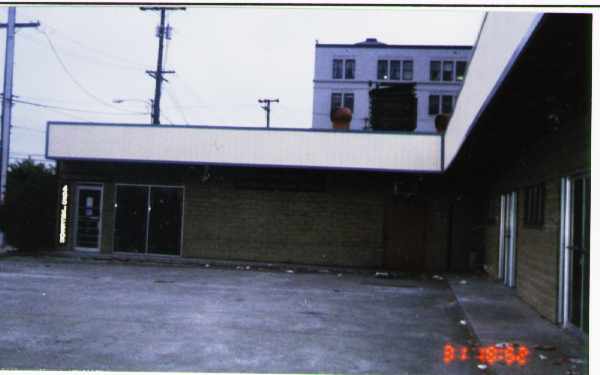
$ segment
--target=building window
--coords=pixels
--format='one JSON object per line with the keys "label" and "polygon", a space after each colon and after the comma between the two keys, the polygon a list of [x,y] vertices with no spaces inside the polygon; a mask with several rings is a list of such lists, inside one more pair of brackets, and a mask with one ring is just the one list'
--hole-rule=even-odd
{"label": "building window", "polygon": [[403,61],[403,68],[402,79],[405,80],[413,80],[413,61],[411,60],[407,60]]}
{"label": "building window", "polygon": [[429,95],[429,109],[428,111],[430,115],[436,115],[442,113],[447,114],[451,114],[453,111],[454,97],[450,95]]}
{"label": "building window", "polygon": [[452,81],[453,79],[453,71],[454,65],[453,61],[444,61],[443,64],[443,81]]}
{"label": "building window", "polygon": [[341,79],[342,77],[342,70],[343,60],[339,59],[334,59],[333,62],[333,79]]}
{"label": "building window", "polygon": [[354,94],[352,93],[344,93],[343,95],[343,99],[344,107],[349,108],[353,113],[354,111]]}
{"label": "building window", "polygon": [[345,60],[345,79],[354,79],[355,77],[355,60],[353,59],[348,59],[350,60]]}
{"label": "building window", "polygon": [[331,100],[331,115],[337,109],[343,105],[344,107],[349,108],[353,113],[354,109],[354,93],[332,93]]}
{"label": "building window", "polygon": [[437,115],[439,112],[440,100],[440,96],[438,95],[429,95],[429,111],[428,111],[430,115]]}
{"label": "building window", "polygon": [[524,224],[530,226],[542,226],[544,221],[543,219],[544,215],[544,197],[545,193],[544,184],[538,184],[538,185],[527,187],[525,190],[525,198],[524,203],[525,209],[524,220]]}
{"label": "building window", "polygon": [[457,61],[456,64],[456,78],[455,76],[456,81],[464,81],[466,72],[466,68],[467,64],[466,61]]}
{"label": "building window", "polygon": [[444,95],[443,97],[442,95],[442,108],[441,112],[447,114],[448,114],[452,113],[453,109],[453,97],[448,95]]}
{"label": "building window", "polygon": [[340,93],[332,93],[331,98],[331,114],[338,108],[342,106],[342,94]]}
{"label": "building window", "polygon": [[391,60],[390,63],[390,79],[393,80],[400,80],[401,74],[401,61],[397,60]]}
{"label": "building window", "polygon": [[377,71],[377,79],[380,80],[387,80],[388,78],[388,61],[386,60],[378,60]]}
{"label": "building window", "polygon": [[440,77],[441,71],[441,62],[439,61],[431,61],[430,64],[430,80],[433,81],[439,81],[441,76]]}
{"label": "building window", "polygon": [[378,60],[377,73],[377,80],[413,80],[413,60]]}

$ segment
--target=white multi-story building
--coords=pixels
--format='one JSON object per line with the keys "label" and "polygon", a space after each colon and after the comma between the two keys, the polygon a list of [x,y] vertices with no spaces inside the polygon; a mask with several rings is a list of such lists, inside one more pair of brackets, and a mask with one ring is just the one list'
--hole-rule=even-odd
{"label": "white multi-story building", "polygon": [[327,129],[331,127],[330,115],[332,110],[340,106],[349,107],[353,112],[351,129],[356,130],[376,128],[371,120],[371,103],[370,92],[376,88],[396,86],[405,86],[414,91],[416,99],[416,132],[435,132],[434,119],[438,113],[451,113],[466,73],[467,67],[472,51],[472,46],[406,45],[391,45],[380,42],[373,38],[368,38],[363,42],[351,44],[316,44],[313,105],[313,128]]}

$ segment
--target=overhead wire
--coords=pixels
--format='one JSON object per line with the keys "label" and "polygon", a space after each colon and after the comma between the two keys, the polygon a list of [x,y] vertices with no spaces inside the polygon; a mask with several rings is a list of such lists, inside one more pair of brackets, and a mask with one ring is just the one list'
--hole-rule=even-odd
{"label": "overhead wire", "polygon": [[79,81],[69,70],[64,62],[60,56],[51,39],[48,34],[43,31],[39,30],[40,33],[45,36],[48,43],[54,55],[65,72],[69,77],[72,81],[75,84],[89,97],[107,107],[116,108],[115,106],[95,95],[79,82]]}
{"label": "overhead wire", "polygon": [[[116,68],[126,70],[134,70],[138,71],[144,68],[142,68],[135,66],[124,64],[121,62],[116,62],[110,58],[103,57],[97,56],[86,55],[80,49],[76,52],[70,50],[68,51],[62,51],[62,54],[80,59],[87,62],[100,65],[110,65]],[[47,44],[41,40],[34,38],[27,34],[19,34],[21,38],[25,39],[41,47]]]}
{"label": "overhead wire", "polygon": [[67,111],[86,113],[94,114],[113,115],[117,115],[121,116],[123,115],[130,116],[134,116],[147,115],[147,112],[131,112],[127,113],[117,112],[113,112],[97,111],[66,107],[50,105],[39,103],[18,99],[13,99],[13,102],[23,104],[29,105],[37,107]]}
{"label": "overhead wire", "polygon": [[174,103],[176,108],[179,112],[181,115],[186,125],[189,125],[189,122],[182,107],[179,102],[174,92],[170,88],[166,90],[165,90],[167,94],[173,102]]}
{"label": "overhead wire", "polygon": [[80,47],[88,50],[97,54],[102,55],[107,58],[117,61],[121,64],[126,61],[128,66],[132,68],[139,69],[146,69],[146,66],[136,61],[128,59],[126,56],[119,56],[111,53],[105,50],[100,49],[91,47],[86,43],[77,40],[55,28],[47,25],[39,27],[43,30],[59,38],[67,41]]}

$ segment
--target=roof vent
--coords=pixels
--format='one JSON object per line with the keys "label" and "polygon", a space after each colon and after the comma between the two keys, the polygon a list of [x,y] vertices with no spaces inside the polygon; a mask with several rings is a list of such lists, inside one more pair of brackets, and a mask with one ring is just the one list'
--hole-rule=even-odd
{"label": "roof vent", "polygon": [[355,43],[355,45],[371,45],[369,46],[378,45],[385,45],[385,43],[380,42],[375,38],[366,38],[366,40],[361,42]]}

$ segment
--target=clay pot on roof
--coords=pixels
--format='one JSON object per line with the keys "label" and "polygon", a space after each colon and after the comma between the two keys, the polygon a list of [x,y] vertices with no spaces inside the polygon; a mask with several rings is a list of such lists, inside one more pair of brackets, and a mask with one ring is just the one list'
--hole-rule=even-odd
{"label": "clay pot on roof", "polygon": [[343,130],[347,130],[350,128],[350,124],[352,119],[352,112],[349,108],[345,107],[340,107],[332,112],[331,117],[332,125],[333,129]]}
{"label": "clay pot on roof", "polygon": [[435,118],[435,127],[438,133],[440,133],[440,134],[445,132],[448,126],[450,116],[449,114],[441,113],[443,114],[438,114]]}

